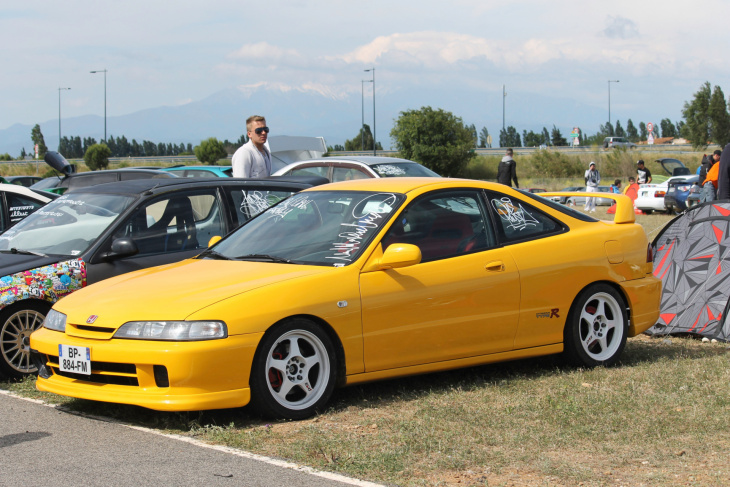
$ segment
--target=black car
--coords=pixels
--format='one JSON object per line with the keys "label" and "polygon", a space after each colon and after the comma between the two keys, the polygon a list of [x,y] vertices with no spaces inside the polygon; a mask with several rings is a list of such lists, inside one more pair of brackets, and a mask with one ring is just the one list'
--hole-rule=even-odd
{"label": "black car", "polygon": [[0,366],[0,372],[10,377],[19,377],[36,371],[29,358],[29,336],[42,322],[53,303],[64,296],[97,281],[147,267],[176,262],[196,255],[207,248],[211,238],[224,235],[275,203],[305,188],[328,182],[323,178],[294,178],[274,177],[266,179],[202,178],[174,178],[167,179],[145,179],[104,184],[69,191],[30,215],[0,236]]}
{"label": "black car", "polygon": [[68,190],[119,181],[142,179],[166,179],[178,177],[177,175],[163,170],[146,168],[125,168],[77,173],[76,166],[71,164],[60,154],[54,151],[48,151],[45,155],[44,160],[49,165],[64,175],[43,179],[30,186],[34,189],[48,191],[59,194],[63,194]]}

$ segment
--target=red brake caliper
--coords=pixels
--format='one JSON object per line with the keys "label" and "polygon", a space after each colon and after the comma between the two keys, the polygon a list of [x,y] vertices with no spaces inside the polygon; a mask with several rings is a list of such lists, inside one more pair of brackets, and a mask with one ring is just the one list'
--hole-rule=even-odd
{"label": "red brake caliper", "polygon": [[[277,390],[281,387],[283,382],[281,373],[277,370],[272,368],[268,370],[268,375],[271,387],[276,390]],[[275,352],[271,355],[274,359],[279,360],[284,359],[280,352]]]}

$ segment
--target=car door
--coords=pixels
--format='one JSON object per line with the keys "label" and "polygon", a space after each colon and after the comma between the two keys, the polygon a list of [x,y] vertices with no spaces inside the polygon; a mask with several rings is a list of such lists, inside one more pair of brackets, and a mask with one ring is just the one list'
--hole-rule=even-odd
{"label": "car door", "polygon": [[[115,228],[114,232],[100,248],[87,266],[87,274],[89,283],[135,270],[179,261],[196,255],[206,248],[211,237],[227,233],[225,214],[220,195],[215,187],[203,189],[194,189],[169,192],[146,200]],[[139,250],[138,254],[108,261],[101,256],[110,251],[113,240],[118,238],[132,238]]]}
{"label": "car door", "polygon": [[394,243],[407,243],[417,245],[422,251],[422,262],[409,267],[362,273],[360,279],[365,366],[367,372],[481,355],[512,349],[517,326],[520,291],[519,273],[508,251],[496,246],[495,233],[480,191],[474,190],[458,190],[435,193],[415,200],[397,216],[382,241],[383,248]]}
{"label": "car door", "polygon": [[578,291],[568,291],[582,281],[584,274],[591,270],[584,268],[585,256],[598,250],[585,248],[585,240],[565,238],[570,228],[529,202],[498,192],[488,191],[487,196],[496,221],[495,226],[498,241],[504,250],[510,254],[520,274],[520,305],[514,308],[515,313],[519,313],[519,325],[513,347],[520,349],[558,343],[562,341],[562,332],[570,304]]}

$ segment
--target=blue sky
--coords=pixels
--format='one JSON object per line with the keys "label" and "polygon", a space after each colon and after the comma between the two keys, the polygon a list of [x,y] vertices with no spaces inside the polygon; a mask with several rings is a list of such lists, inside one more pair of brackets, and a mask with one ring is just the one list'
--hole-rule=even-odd
{"label": "blue sky", "polygon": [[[104,114],[104,76],[89,71],[107,69],[107,108],[109,118],[149,108],[184,104],[232,87],[245,91],[260,86],[287,91],[313,91],[332,98],[359,97],[368,67],[376,67],[376,95],[406,88],[411,93],[427,88],[453,92],[465,89],[485,93],[485,99],[501,100],[502,85],[507,85],[507,124],[521,129],[530,123],[530,109],[513,102],[523,95],[566,98],[602,110],[608,111],[608,79],[620,81],[611,85],[611,119],[658,122],[662,118],[681,119],[681,107],[706,80],[730,94],[730,65],[725,61],[730,32],[722,22],[730,11],[730,4],[721,0],[698,0],[690,4],[625,1],[466,1],[370,1],[318,0],[278,2],[212,0],[167,2],[128,0],[121,2],[66,1],[62,2],[24,2],[0,0],[0,23],[3,75],[0,79],[0,130],[17,123],[32,124],[58,119],[59,87],[72,89],[61,93],[62,117]],[[501,104],[493,102],[484,109],[493,111],[492,118],[501,118]],[[392,120],[378,120],[378,125],[388,130]],[[598,124],[583,129],[594,134]],[[424,103],[439,107],[438,99]]]}

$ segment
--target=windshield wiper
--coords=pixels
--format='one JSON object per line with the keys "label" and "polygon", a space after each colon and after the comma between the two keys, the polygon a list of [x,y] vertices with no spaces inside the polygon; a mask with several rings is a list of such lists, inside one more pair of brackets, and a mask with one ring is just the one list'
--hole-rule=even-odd
{"label": "windshield wiper", "polygon": [[197,258],[202,258],[206,257],[214,259],[223,260],[231,260],[230,258],[210,249],[208,249],[200,254]]}
{"label": "windshield wiper", "polygon": [[11,249],[0,250],[0,252],[7,253],[25,255],[33,255],[43,257],[49,257],[46,254],[29,250],[19,249],[15,248],[11,248]]}
{"label": "windshield wiper", "polygon": [[281,263],[291,263],[290,260],[279,257],[273,256],[266,254],[248,254],[236,257],[235,260],[246,260],[250,259],[259,260],[268,260],[272,262]]}

